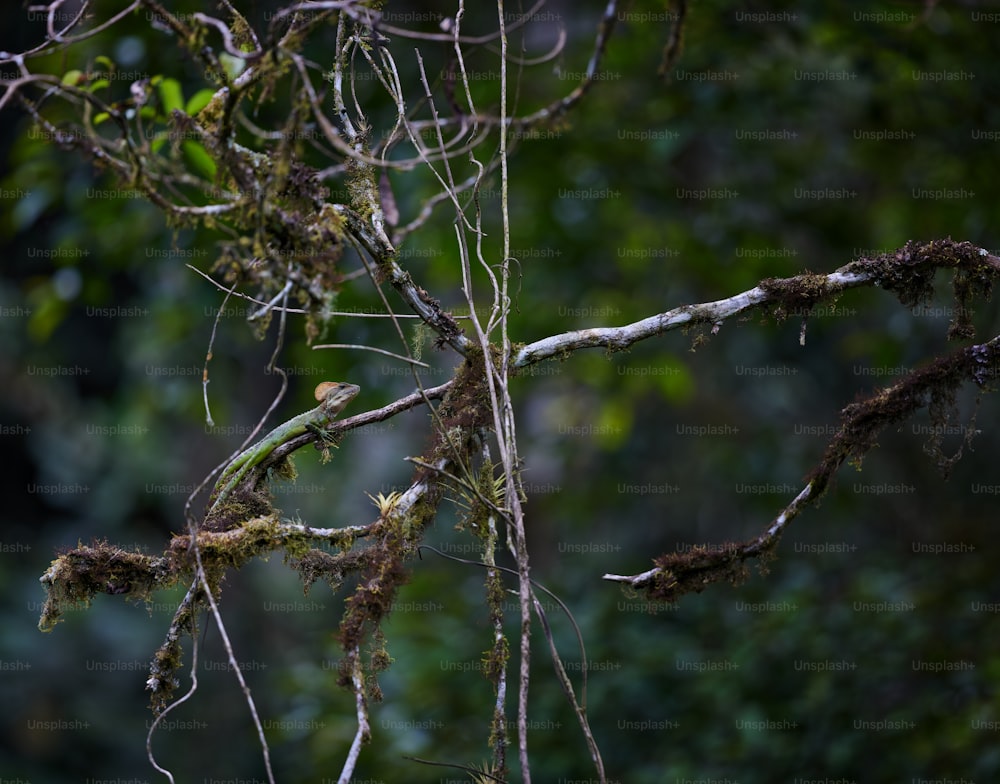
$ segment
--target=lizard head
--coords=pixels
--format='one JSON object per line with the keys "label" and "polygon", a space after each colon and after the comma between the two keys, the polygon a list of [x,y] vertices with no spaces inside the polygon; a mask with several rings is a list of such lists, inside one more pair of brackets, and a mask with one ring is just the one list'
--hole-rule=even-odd
{"label": "lizard head", "polygon": [[326,382],[320,383],[315,389],[314,395],[327,415],[334,416],[340,412],[360,391],[360,386],[344,382]]}

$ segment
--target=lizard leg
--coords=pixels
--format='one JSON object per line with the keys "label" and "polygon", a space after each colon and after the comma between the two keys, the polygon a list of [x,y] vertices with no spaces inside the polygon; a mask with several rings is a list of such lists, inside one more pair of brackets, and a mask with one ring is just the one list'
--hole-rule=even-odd
{"label": "lizard leg", "polygon": [[324,444],[324,447],[331,446],[336,446],[337,439],[333,436],[325,429],[313,423],[307,423],[305,426],[307,430],[315,435],[320,443]]}

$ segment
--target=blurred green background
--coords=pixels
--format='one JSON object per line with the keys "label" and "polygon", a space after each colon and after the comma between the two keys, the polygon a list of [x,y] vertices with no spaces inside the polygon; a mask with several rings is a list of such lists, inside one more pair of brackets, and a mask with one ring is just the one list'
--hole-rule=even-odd
{"label": "blurred green background", "polygon": [[[1000,777],[997,540],[997,399],[963,393],[946,445],[957,449],[968,426],[982,431],[947,481],[922,449],[931,432],[926,413],[885,435],[860,472],[845,468],[819,508],[806,512],[786,533],[770,573],[657,608],[627,597],[600,576],[641,572],[659,552],[755,536],[802,487],[846,404],[943,351],[952,301],[943,275],[933,304],[909,311],[881,290],[851,291],[808,325],[806,346],[799,346],[800,321],[733,320],[693,352],[696,334],[671,333],[611,356],[596,350],[537,367],[514,383],[534,577],[566,600],[582,630],[592,665],[586,703],[611,779],[624,782],[965,779],[986,782]],[[510,162],[513,255],[521,262],[511,337],[526,342],[570,329],[623,324],[675,306],[730,297],[766,277],[830,271],[861,255],[895,249],[906,241],[950,236],[998,251],[1000,83],[996,68],[997,3],[756,4],[709,1],[692,4],[682,57],[664,81],[655,75],[670,28],[662,5],[635,4],[622,9],[599,83],[562,125],[519,143]],[[263,370],[275,344],[254,340],[241,302],[230,300],[215,343],[210,390],[216,429],[204,426],[200,375],[220,293],[184,265],[209,269],[221,237],[208,231],[171,230],[153,207],[109,190],[120,186],[89,163],[40,139],[22,113],[6,110],[0,136],[5,164],[0,182],[0,416],[5,508],[0,553],[1,781],[156,780],[145,759],[146,669],[180,594],[164,595],[149,609],[107,595],[44,636],[35,629],[44,596],[37,581],[58,549],[100,538],[157,552],[182,525],[185,497],[249,432],[280,385]],[[394,666],[380,678],[385,701],[372,707],[373,741],[363,754],[356,780],[423,782],[463,779],[457,771],[421,766],[403,756],[469,764],[485,761],[492,696],[479,661],[490,640],[479,570],[424,553],[386,629]],[[344,596],[317,584],[309,595],[277,555],[229,577],[221,608],[265,721],[280,782],[334,781],[354,732],[352,698],[335,686],[336,631]],[[403,488],[430,432],[427,412],[415,411],[346,438],[329,466],[302,453],[299,483],[278,488],[277,506],[319,527],[365,523],[377,514],[365,495]],[[180,780],[265,780],[253,729],[214,629],[207,631],[198,691],[154,740],[154,750]],[[308,408],[316,381],[341,377],[363,386],[349,413],[383,405],[414,387],[402,367],[368,353],[309,350],[293,318],[281,362],[293,376],[291,393],[270,425]],[[526,113],[569,91],[587,63],[602,4],[554,3],[526,30],[526,57],[548,50],[564,24],[568,45],[555,61],[520,73],[516,108]],[[536,781],[593,779],[586,750],[536,633],[530,745]],[[109,57],[123,70],[176,77],[188,98],[207,84],[141,11],[102,36],[51,58],[53,74]],[[401,260],[419,283],[448,307],[462,304],[451,215],[442,211],[404,246]],[[326,339],[400,349],[388,323],[342,317]],[[42,40],[42,16],[22,10],[0,30],[0,50],[20,51]],[[460,557],[479,557],[446,504],[426,542]],[[474,93],[484,110],[497,107],[495,51],[469,53]],[[420,170],[391,177],[406,222],[434,182]],[[389,4],[388,9],[429,32],[450,4]],[[571,674],[581,670],[572,630],[553,604],[545,607]],[[498,183],[484,197],[489,259],[499,260]],[[360,87],[377,133],[390,127],[391,108],[370,81]],[[428,385],[449,378],[458,359],[424,345]],[[379,307],[364,278],[336,302],[342,309]],[[416,101],[413,43],[395,37],[394,52]],[[996,334],[997,306],[981,302],[974,319],[983,340]],[[255,26],[265,24],[276,5],[238,3]],[[483,33],[494,26],[488,9],[469,11],[466,30]],[[325,67],[334,31],[328,30],[306,52]],[[427,45],[427,63],[439,68],[447,50]],[[204,11],[201,3],[176,2],[174,10]],[[99,19],[119,6],[98,1]]]}

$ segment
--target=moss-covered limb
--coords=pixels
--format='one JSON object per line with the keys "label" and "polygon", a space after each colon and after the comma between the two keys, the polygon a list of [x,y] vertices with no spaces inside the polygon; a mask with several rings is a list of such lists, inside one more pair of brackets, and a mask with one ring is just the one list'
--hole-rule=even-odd
{"label": "moss-covered limb", "polygon": [[[687,593],[702,591],[709,584],[724,580],[736,584],[746,578],[749,558],[761,558],[762,567],[773,554],[784,529],[803,509],[820,498],[841,466],[847,461],[859,465],[865,454],[876,446],[878,434],[887,427],[902,422],[924,407],[929,409],[933,433],[947,432],[955,412],[956,393],[963,383],[971,382],[984,392],[996,391],[996,380],[1000,375],[1000,339],[1000,335],[985,343],[961,348],[935,360],[892,386],[875,392],[845,407],[841,413],[841,425],[818,464],[808,475],[806,487],[756,539],[745,542],[693,548],[687,553],[669,553],[654,559],[654,569],[634,576],[605,575],[605,579],[622,583],[652,600],[674,602]],[[942,452],[940,435],[932,435],[925,448],[946,475],[961,456],[962,449],[950,457]],[[966,445],[975,433],[974,428],[967,428]]]}
{"label": "moss-covered limb", "polygon": [[[171,588],[182,582],[191,582],[189,590],[177,608],[163,643],[153,656],[147,686],[151,693],[151,706],[157,714],[172,701],[178,681],[177,675],[182,663],[182,642],[184,635],[194,635],[197,615],[207,604],[202,582],[195,578],[196,565],[190,535],[175,536],[162,556],[153,556],[120,548],[104,542],[78,547],[59,555],[40,579],[47,593],[38,628],[49,632],[61,618],[65,610],[89,606],[94,596],[101,594],[126,595],[129,599],[149,601],[156,590]],[[210,589],[217,595],[227,569],[241,567],[254,558],[281,549],[293,557],[293,566],[303,573],[307,585],[320,577],[335,587],[349,574],[371,568],[372,562],[367,550],[353,551],[355,541],[372,533],[372,526],[359,526],[346,529],[313,529],[299,525],[285,525],[272,515],[248,521],[238,528],[222,532],[198,531],[197,538],[199,554]],[[321,543],[333,544],[343,550],[338,554],[330,554],[314,548]]]}
{"label": "moss-covered limb", "polygon": [[949,336],[971,337],[970,302],[975,295],[988,296],[992,282],[1000,273],[1000,258],[970,243],[946,239],[923,243],[911,241],[898,251],[871,259],[856,260],[827,275],[810,273],[783,279],[767,278],[754,288],[722,300],[681,306],[621,327],[598,327],[558,334],[521,346],[514,354],[512,365],[520,369],[547,359],[564,359],[577,350],[600,347],[612,351],[624,351],[637,342],[674,330],[705,324],[716,327],[726,320],[757,308],[768,309],[778,318],[794,314],[808,316],[811,309],[822,301],[833,301],[846,289],[875,285],[892,291],[908,306],[924,300],[930,293],[934,271],[939,268],[955,269],[954,288],[958,315],[949,330]]}
{"label": "moss-covered limb", "polygon": [[[123,595],[133,600],[149,600],[155,591],[170,588],[193,577],[195,568],[190,535],[175,535],[162,555],[155,556],[128,550],[103,542],[78,547],[58,555],[40,579],[47,595],[38,627],[47,632],[58,622],[66,609],[86,608],[95,596],[104,594]],[[207,572],[218,575],[230,568],[239,568],[254,558],[278,550],[284,550],[292,556],[301,556],[319,544],[331,544],[345,550],[350,549],[357,539],[367,536],[372,530],[370,526],[357,526],[345,529],[318,529],[280,523],[276,515],[249,520],[238,528],[219,533],[206,531],[198,532],[198,547]]]}
{"label": "moss-covered limb", "polygon": [[952,285],[955,299],[955,315],[949,327],[948,338],[971,338],[975,333],[971,320],[972,302],[976,297],[989,298],[994,281],[1000,273],[1000,258],[967,241],[956,241],[949,238],[924,242],[910,241],[898,250],[872,258],[859,259],[843,268],[845,272],[865,274],[877,285],[895,294],[903,305],[909,307],[929,301],[933,293],[933,278],[938,269],[955,269]]}
{"label": "moss-covered limb", "polygon": [[[390,660],[381,624],[389,615],[399,589],[409,579],[403,563],[414,554],[426,528],[434,519],[440,500],[439,486],[418,482],[405,493],[400,494],[384,509],[380,520],[372,534],[373,543],[352,560],[362,574],[353,595],[346,600],[338,636],[345,655],[340,662],[338,684],[359,694],[358,672],[363,672],[366,696],[378,701],[381,696],[376,674],[386,668]],[[331,578],[329,567],[333,566],[333,577],[337,578],[342,565],[329,560],[323,566],[322,577],[329,582]],[[370,654],[367,666],[362,671],[359,656],[364,641],[369,642]]]}
{"label": "moss-covered limb", "polygon": [[290,566],[300,573],[303,581],[303,591],[306,595],[316,581],[322,580],[335,592],[340,589],[344,581],[350,574],[360,571],[364,565],[363,551],[346,548],[335,554],[312,548],[289,560]]}
{"label": "moss-covered limb", "polygon": [[154,713],[159,714],[173,701],[174,692],[179,683],[177,676],[183,662],[182,640],[184,636],[194,637],[197,631],[196,620],[198,611],[207,604],[200,586],[200,580],[195,580],[175,612],[164,642],[156,651],[150,664],[150,674],[145,687],[151,692],[150,705]]}
{"label": "moss-covered limb", "polygon": [[380,276],[389,282],[407,304],[438,336],[438,345],[447,344],[464,356],[472,345],[453,316],[442,308],[439,301],[414,282],[410,274],[399,265],[396,252],[378,226],[373,226],[354,210],[338,204],[337,209],[349,231],[374,259]]}
{"label": "moss-covered limb", "polygon": [[879,286],[897,294],[904,305],[911,306],[923,301],[933,293],[930,280],[937,269],[959,269],[974,276],[983,288],[980,293],[988,294],[991,281],[1000,273],[1000,258],[968,241],[957,241],[948,238],[923,242],[911,240],[895,251],[870,258],[861,258],[841,268],[843,272],[865,274]]}
{"label": "moss-covered limb", "polygon": [[355,132],[351,142],[354,154],[347,159],[349,205],[337,205],[350,232],[373,258],[380,279],[388,281],[407,304],[438,336],[438,345],[449,345],[462,355],[466,354],[471,344],[452,315],[442,308],[439,301],[414,282],[410,274],[398,264],[398,254],[386,232],[386,221],[374,166],[370,162],[369,129],[365,127]]}
{"label": "moss-covered limb", "polygon": [[[984,392],[995,391],[994,383],[1000,373],[1000,335],[985,343],[960,348],[911,373],[894,385],[863,398],[845,407],[841,413],[841,426],[826,450],[819,464],[807,477],[815,486],[817,494],[822,493],[836,471],[847,460],[859,464],[865,454],[876,445],[876,437],[885,427],[903,421],[925,406],[930,410],[933,429],[945,430],[953,413],[956,393],[963,383],[972,382]],[[938,450],[932,451],[941,467],[947,469],[952,462]]]}
{"label": "moss-covered limb", "polygon": [[[380,507],[380,519],[369,532],[370,545],[351,559],[351,565],[360,571],[360,581],[354,593],[345,603],[345,611],[340,625],[339,639],[347,657],[342,661],[340,685],[350,687],[351,652],[360,650],[364,641],[378,640],[382,621],[389,615],[398,590],[408,579],[404,566],[406,560],[413,557],[427,527],[434,520],[441,497],[441,488],[436,482],[419,479],[409,489],[384,500]],[[317,576],[333,584],[339,579],[344,564],[336,561],[314,559],[311,565],[323,567]],[[373,674],[379,670],[374,658],[369,669]]]}
{"label": "moss-covered limb", "polygon": [[[345,656],[341,663],[340,684],[351,689],[356,655],[366,640],[375,644],[367,672],[374,676],[382,659],[381,624],[389,613],[398,590],[407,580],[404,563],[415,555],[427,527],[434,520],[449,477],[473,500],[469,514],[477,516],[496,509],[497,488],[491,472],[484,470],[477,475],[470,468],[482,449],[481,433],[490,427],[492,420],[482,352],[473,348],[460,367],[435,415],[434,434],[422,457],[413,461],[417,466],[412,485],[406,491],[379,500],[380,519],[368,539],[373,543],[357,557],[364,569],[354,594],[346,602],[339,635]],[[506,641],[499,641],[496,656],[504,655]],[[335,581],[339,564],[331,562]],[[373,677],[368,683],[371,689],[378,689]],[[325,580],[331,577],[321,572]]]}
{"label": "moss-covered limb", "polygon": [[766,573],[766,563],[772,556],[780,537],[780,531],[767,537],[764,543],[760,539],[739,543],[727,542],[720,545],[698,545],[683,553],[673,552],[655,557],[653,568],[641,574],[628,576],[624,575],[605,574],[603,579],[623,584],[630,594],[640,595],[650,601],[674,603],[687,593],[700,593],[710,584],[725,581],[735,586],[741,584],[749,574],[748,561],[752,558],[760,558],[761,573]]}
{"label": "moss-covered limb", "polygon": [[101,594],[127,594],[134,599],[148,600],[154,590],[171,587],[178,581],[168,558],[151,556],[138,552],[128,551],[105,542],[96,542],[90,546],[81,546],[59,555],[39,580],[47,593],[38,627],[43,631],[50,631],[59,621],[65,609],[88,607],[94,596]]}
{"label": "moss-covered limb", "polygon": [[828,300],[833,300],[844,288],[836,285],[827,275],[813,273],[807,270],[799,275],[787,279],[769,278],[761,280],[758,287],[767,295],[768,299],[766,307],[775,318],[780,321],[791,315],[807,314],[818,303]]}
{"label": "moss-covered limb", "polygon": [[471,465],[471,455],[478,450],[479,433],[492,427],[492,412],[483,354],[479,347],[470,347],[468,354],[457,370],[450,387],[435,415],[437,423],[432,433],[431,442],[425,450],[415,479],[438,479],[438,471],[425,466],[435,466],[441,460],[460,465]]}

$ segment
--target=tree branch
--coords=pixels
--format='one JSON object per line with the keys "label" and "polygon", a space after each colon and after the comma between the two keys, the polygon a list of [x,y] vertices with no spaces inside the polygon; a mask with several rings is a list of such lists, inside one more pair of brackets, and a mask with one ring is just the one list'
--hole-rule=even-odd
{"label": "tree branch", "polygon": [[821,302],[834,299],[845,290],[866,285],[880,286],[896,293],[904,304],[911,305],[930,295],[927,279],[938,268],[957,268],[978,276],[993,277],[1000,275],[1000,258],[967,242],[958,243],[948,239],[927,243],[910,242],[894,253],[852,262],[827,275],[807,273],[789,278],[764,280],[756,287],[728,298],[711,302],[681,306],[621,327],[594,328],[569,332],[544,338],[522,347],[513,358],[513,367],[521,368],[546,359],[565,356],[576,350],[598,347],[620,352],[639,341],[679,328],[707,323],[717,327],[728,318],[765,305],[774,305],[777,318],[783,318],[793,312],[807,315],[810,309]]}

